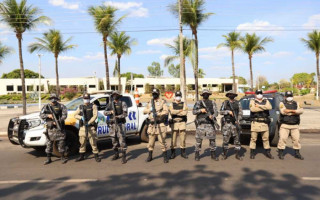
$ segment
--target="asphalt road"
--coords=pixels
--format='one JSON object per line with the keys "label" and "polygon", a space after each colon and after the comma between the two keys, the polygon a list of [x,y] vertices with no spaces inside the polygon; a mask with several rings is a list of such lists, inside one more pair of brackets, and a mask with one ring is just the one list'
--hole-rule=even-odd
{"label": "asphalt road", "polygon": [[[188,199],[273,199],[288,199],[292,200],[319,199],[320,193],[320,139],[318,134],[302,134],[302,141],[304,162],[293,158],[293,150],[289,147],[286,152],[285,160],[274,159],[270,160],[264,156],[260,144],[259,153],[254,160],[249,160],[248,145],[243,145],[244,161],[239,161],[234,158],[233,149],[229,152],[231,156],[225,161],[212,161],[209,156],[207,140],[203,143],[204,152],[199,162],[194,161],[194,136],[189,135],[187,142],[189,159],[184,159],[179,156],[165,165],[162,161],[161,153],[158,143],[154,152],[155,160],[150,163],[144,163],[147,156],[146,143],[141,143],[135,138],[128,139],[128,164],[122,165],[120,160],[111,161],[112,153],[110,141],[98,143],[103,159],[101,163],[96,163],[91,153],[88,159],[79,163],[74,162],[76,157],[71,157],[68,163],[64,165],[56,157],[51,165],[44,166],[45,154],[31,149],[24,149],[19,146],[11,145],[5,137],[0,137],[0,199],[105,199],[123,199],[127,200],[144,199],[162,200],[167,199],[183,200]],[[219,134],[217,144],[221,146],[221,136]],[[276,149],[272,148],[272,153],[276,155]]]}

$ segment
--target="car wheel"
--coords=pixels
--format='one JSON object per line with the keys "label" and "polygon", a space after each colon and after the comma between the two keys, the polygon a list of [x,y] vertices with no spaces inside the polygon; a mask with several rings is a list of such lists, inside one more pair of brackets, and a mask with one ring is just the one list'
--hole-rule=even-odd
{"label": "car wheel", "polygon": [[147,131],[148,127],[149,126],[145,124],[142,129],[140,134],[140,138],[142,142],[147,142],[145,143],[149,142],[149,139]]}
{"label": "car wheel", "polygon": [[[66,146],[66,150],[67,156],[69,156],[76,155],[79,151],[80,144],[79,141],[77,133],[73,132],[75,131],[69,130],[67,128],[66,133],[66,142],[65,140]],[[58,150],[58,143],[55,141],[53,145],[53,155],[58,156],[56,157],[61,157],[61,155],[59,151]]]}
{"label": "car wheel", "polygon": [[270,143],[271,143],[271,146],[277,146],[279,141],[279,127],[277,124],[276,127],[274,135]]}

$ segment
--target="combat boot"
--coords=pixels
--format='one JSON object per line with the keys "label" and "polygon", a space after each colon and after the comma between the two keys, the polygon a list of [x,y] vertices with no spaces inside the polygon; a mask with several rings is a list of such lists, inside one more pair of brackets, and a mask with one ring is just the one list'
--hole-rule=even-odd
{"label": "combat boot", "polygon": [[44,165],[50,164],[52,162],[51,157],[52,156],[49,152],[47,155],[47,159],[44,163]]}
{"label": "combat boot", "polygon": [[295,158],[302,160],[304,160],[304,157],[301,156],[303,155],[301,155],[299,150],[295,150]]}
{"label": "combat boot", "polygon": [[68,158],[66,156],[62,155],[61,158],[62,164],[66,164],[68,160]]}
{"label": "combat boot", "polygon": [[163,158],[164,158],[163,162],[166,163],[170,162],[169,161],[167,155],[167,151],[164,151],[163,154]]}
{"label": "combat boot", "polygon": [[174,159],[176,157],[176,153],[175,149],[171,149],[171,154],[170,159]]}
{"label": "combat boot", "polygon": [[212,159],[216,161],[220,160],[219,159],[217,155],[216,156],[216,151],[211,151],[211,159]]}
{"label": "combat boot", "polygon": [[100,159],[98,154],[94,154],[95,160],[97,162],[101,162],[101,159]]}
{"label": "combat boot", "polygon": [[255,159],[255,149],[250,149],[250,159]]}
{"label": "combat boot", "polygon": [[186,149],[184,148],[183,148],[181,150],[181,157],[185,158],[186,160],[188,157],[186,153]]}
{"label": "combat boot", "polygon": [[224,149],[223,152],[222,156],[222,160],[226,160],[227,158],[228,149]]}
{"label": "combat boot", "polygon": [[80,153],[80,155],[75,161],[75,162],[79,162],[84,160],[85,158],[84,159],[85,154],[84,153]]}
{"label": "combat boot", "polygon": [[127,151],[123,150],[122,155],[122,162],[121,160],[122,164],[123,164],[127,163],[126,156],[126,152]]}
{"label": "combat boot", "polygon": [[278,149],[278,155],[279,159],[284,160],[284,150],[282,149]]}
{"label": "combat boot", "polygon": [[152,155],[153,151],[149,151],[149,154],[147,159],[146,162],[151,162],[153,160]]}
{"label": "combat boot", "polygon": [[196,161],[200,161],[200,153],[201,152],[197,151],[195,153],[195,159]]}
{"label": "combat boot", "polygon": [[266,149],[266,157],[270,159],[274,159],[274,158],[271,153],[271,149]]}
{"label": "combat boot", "polygon": [[116,160],[119,159],[119,151],[118,150],[114,150],[115,152],[114,156],[113,156],[112,160]]}
{"label": "combat boot", "polygon": [[235,155],[236,159],[237,159],[241,161],[243,160],[243,158],[240,154],[240,150],[236,149],[238,150],[234,150],[236,151],[236,157]]}

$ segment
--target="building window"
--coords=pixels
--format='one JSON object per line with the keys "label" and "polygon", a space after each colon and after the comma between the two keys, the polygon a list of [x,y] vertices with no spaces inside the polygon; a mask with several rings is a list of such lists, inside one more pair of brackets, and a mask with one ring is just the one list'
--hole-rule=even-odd
{"label": "building window", "polygon": [[33,91],[33,86],[27,86],[27,91]]}
{"label": "building window", "polygon": [[17,86],[17,91],[22,91],[22,86]]}
{"label": "building window", "polygon": [[207,84],[203,84],[202,87],[207,87]]}
{"label": "building window", "polygon": [[12,85],[7,85],[7,91],[14,91],[14,86]]}
{"label": "building window", "polygon": [[212,84],[212,87],[218,87],[218,85],[216,84]]}
{"label": "building window", "polygon": [[111,90],[118,90],[118,86],[112,85],[111,86]]}
{"label": "building window", "polygon": [[143,88],[143,85],[136,85],[137,88]]}
{"label": "building window", "polygon": [[96,86],[94,85],[89,85],[89,88],[96,88]]}

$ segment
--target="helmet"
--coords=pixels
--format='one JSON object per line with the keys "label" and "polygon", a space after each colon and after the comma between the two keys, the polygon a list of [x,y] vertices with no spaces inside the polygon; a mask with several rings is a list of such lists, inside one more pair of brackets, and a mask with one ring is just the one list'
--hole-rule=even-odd
{"label": "helmet", "polygon": [[202,95],[206,93],[210,95],[213,93],[209,91],[210,90],[204,89],[200,95],[200,96],[204,96]]}
{"label": "helmet", "polygon": [[55,99],[59,100],[59,98],[56,93],[51,93],[49,99],[50,100],[51,99]]}
{"label": "helmet", "polygon": [[226,96],[227,97],[229,97],[229,95],[234,95],[236,97],[239,95],[234,92],[232,91],[234,90],[229,90],[231,91],[227,91]]}
{"label": "helmet", "polygon": [[285,93],[285,97],[293,97],[293,95],[292,91],[286,91]]}
{"label": "helmet", "polygon": [[181,91],[176,91],[175,94],[175,96],[180,96],[181,98],[182,94]]}
{"label": "helmet", "polygon": [[263,91],[259,89],[260,90],[256,90],[255,92],[256,96],[258,94],[263,94]]}
{"label": "helmet", "polygon": [[90,99],[90,94],[86,93],[83,94],[83,99]]}
{"label": "helmet", "polygon": [[158,94],[159,95],[160,94],[160,90],[156,88],[155,87],[152,91],[152,94]]}

